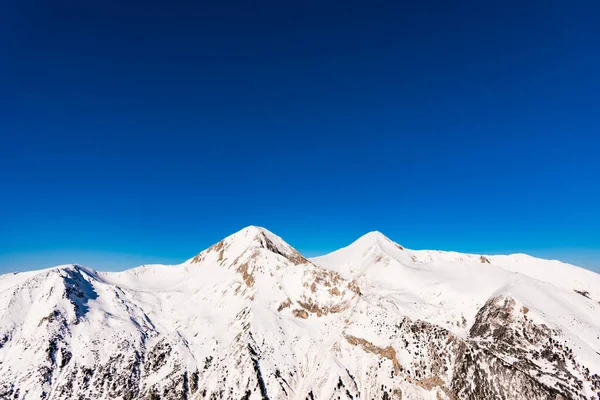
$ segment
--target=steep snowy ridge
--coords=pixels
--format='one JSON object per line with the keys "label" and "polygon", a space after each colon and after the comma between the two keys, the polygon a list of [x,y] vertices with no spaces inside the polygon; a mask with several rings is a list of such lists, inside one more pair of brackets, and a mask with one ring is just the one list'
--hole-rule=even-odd
{"label": "steep snowy ridge", "polygon": [[250,226],[226,238],[179,265],[147,265],[117,273],[99,272],[77,265],[0,276],[0,399],[329,399],[336,398],[387,399],[600,399],[600,275],[569,265],[522,255],[496,256],[409,250],[376,232],[370,232],[348,246],[325,256],[307,259],[278,236],[263,228]]}

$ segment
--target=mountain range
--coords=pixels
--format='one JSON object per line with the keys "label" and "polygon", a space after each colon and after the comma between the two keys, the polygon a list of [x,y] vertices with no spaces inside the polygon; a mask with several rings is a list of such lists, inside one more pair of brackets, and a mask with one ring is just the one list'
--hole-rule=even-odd
{"label": "mountain range", "polygon": [[569,264],[535,258],[522,254],[496,256],[407,249],[377,232],[369,232],[348,246],[324,256],[308,259],[276,235],[263,228],[250,226],[224,239],[179,265],[146,265],[120,272],[101,272],[79,265],[63,265],[48,269],[0,275],[0,399],[26,400],[89,399],[155,400],[186,399],[531,399],[600,399],[600,275]]}

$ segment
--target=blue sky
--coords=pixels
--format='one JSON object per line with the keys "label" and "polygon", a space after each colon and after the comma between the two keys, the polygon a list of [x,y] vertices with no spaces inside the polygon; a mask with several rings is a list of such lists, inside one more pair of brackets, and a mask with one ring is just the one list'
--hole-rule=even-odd
{"label": "blue sky", "polygon": [[600,272],[600,114],[600,26],[600,6],[593,2],[411,2],[252,2],[41,2],[28,0],[8,3],[3,14],[0,66],[2,141],[0,147],[0,273],[73,262],[111,271],[145,263],[182,261],[234,231],[251,224],[265,226],[308,255],[321,254],[345,245],[370,230],[378,230],[407,247],[490,253],[522,252],[569,261]]}

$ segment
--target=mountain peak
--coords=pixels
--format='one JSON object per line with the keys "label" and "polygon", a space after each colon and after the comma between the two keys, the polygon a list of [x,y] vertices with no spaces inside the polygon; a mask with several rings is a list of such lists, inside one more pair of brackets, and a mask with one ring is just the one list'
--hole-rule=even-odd
{"label": "mountain peak", "polygon": [[364,272],[364,266],[387,259],[400,260],[405,260],[409,255],[402,246],[396,243],[378,231],[372,231],[363,235],[347,246],[328,254],[311,259],[318,265],[328,265],[344,276],[354,276],[358,273]]}
{"label": "mountain peak", "polygon": [[382,240],[391,241],[390,239],[381,232],[376,230],[367,233],[363,235],[358,239],[357,240],[365,240],[373,241]]}
{"label": "mountain peak", "polygon": [[266,238],[274,238],[278,239],[283,242],[283,240],[268,230],[266,228],[252,225],[250,225],[228,236],[225,240],[246,242],[250,244],[254,243],[257,239]]}
{"label": "mountain peak", "polygon": [[299,264],[308,262],[300,253],[281,238],[265,228],[251,225],[227,237],[200,253],[188,262],[197,263],[205,259],[206,255],[212,252],[217,252],[219,262],[226,258],[232,260],[249,251],[253,253],[260,249],[264,249],[273,253],[277,254],[286,258],[295,264]]}
{"label": "mountain peak", "polygon": [[349,246],[361,248],[369,248],[373,246],[377,246],[381,248],[392,246],[400,250],[404,250],[404,248],[390,239],[379,231],[372,231],[367,233],[360,237]]}

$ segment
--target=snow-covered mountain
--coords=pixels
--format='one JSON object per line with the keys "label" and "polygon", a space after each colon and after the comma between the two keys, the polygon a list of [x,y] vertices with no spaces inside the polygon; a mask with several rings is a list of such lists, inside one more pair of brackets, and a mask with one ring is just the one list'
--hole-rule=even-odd
{"label": "snow-covered mountain", "polygon": [[117,273],[99,272],[77,265],[0,276],[0,399],[347,399],[600,399],[600,275],[565,263],[533,258],[525,255],[489,256],[406,249],[377,232],[368,233],[347,247],[322,257],[307,259],[273,233],[259,227],[248,227],[230,236],[178,266],[148,265]]}

